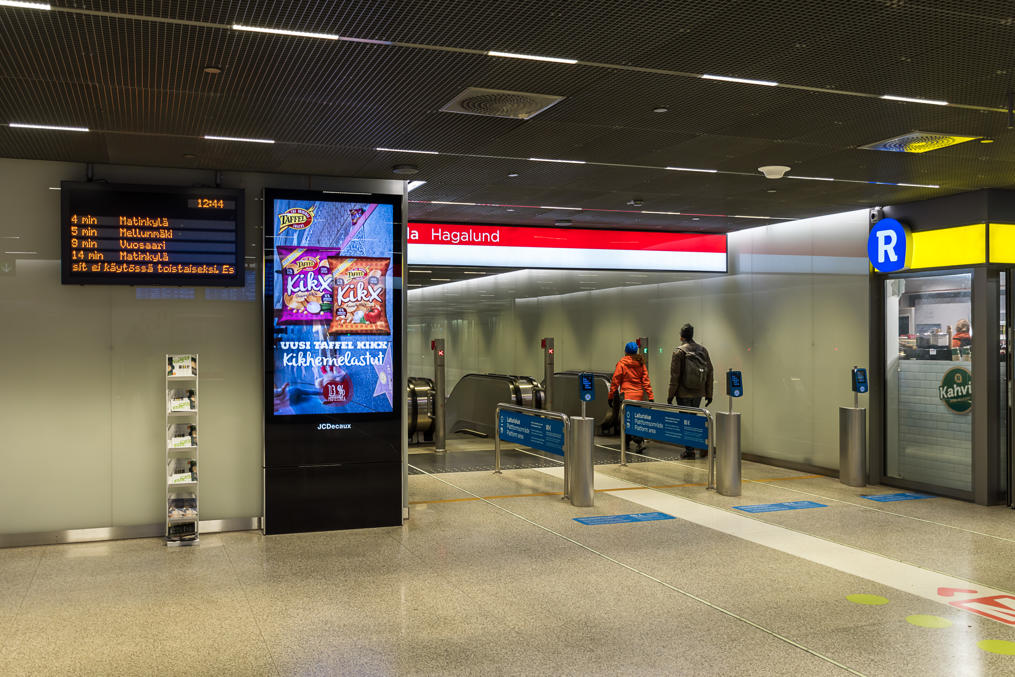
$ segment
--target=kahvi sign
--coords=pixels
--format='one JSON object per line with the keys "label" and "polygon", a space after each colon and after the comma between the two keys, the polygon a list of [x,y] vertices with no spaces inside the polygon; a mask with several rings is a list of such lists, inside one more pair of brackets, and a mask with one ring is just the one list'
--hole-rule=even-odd
{"label": "kahvi sign", "polygon": [[968,413],[972,405],[972,380],[970,371],[960,367],[954,367],[945,373],[939,386],[939,397],[948,409],[956,413]]}
{"label": "kahvi sign", "polygon": [[897,272],[908,268],[912,257],[912,237],[909,228],[905,226],[895,219],[885,218],[875,223],[869,234],[867,248],[869,261],[876,270],[883,273]]}

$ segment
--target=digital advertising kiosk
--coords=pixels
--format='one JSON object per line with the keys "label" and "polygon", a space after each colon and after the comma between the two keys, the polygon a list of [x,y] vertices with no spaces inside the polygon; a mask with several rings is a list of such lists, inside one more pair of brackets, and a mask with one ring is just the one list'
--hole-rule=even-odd
{"label": "digital advertising kiosk", "polygon": [[405,194],[347,193],[268,189],[264,195],[264,533],[269,534],[399,525],[403,517],[406,429],[404,418],[404,304]]}

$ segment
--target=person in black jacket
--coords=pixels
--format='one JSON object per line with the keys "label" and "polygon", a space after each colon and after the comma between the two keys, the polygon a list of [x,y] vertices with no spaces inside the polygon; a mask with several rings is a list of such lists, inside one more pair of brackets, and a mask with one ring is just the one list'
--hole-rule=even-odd
{"label": "person in black jacket", "polygon": [[[680,331],[681,344],[673,353],[671,360],[670,380],[667,399],[667,403],[672,404],[675,398],[678,405],[699,408],[704,396],[706,407],[713,401],[713,367],[707,349],[693,340],[694,328],[691,324],[685,324]],[[696,450],[686,446],[681,458],[696,458]],[[707,452],[701,450],[701,457],[705,456]]]}

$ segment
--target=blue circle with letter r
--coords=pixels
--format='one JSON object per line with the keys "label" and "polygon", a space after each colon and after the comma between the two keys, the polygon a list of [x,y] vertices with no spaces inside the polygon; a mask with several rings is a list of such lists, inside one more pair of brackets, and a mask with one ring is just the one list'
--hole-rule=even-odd
{"label": "blue circle with letter r", "polygon": [[899,271],[906,268],[910,244],[908,231],[897,219],[885,218],[875,223],[869,234],[867,248],[870,263],[878,272],[889,273]]}

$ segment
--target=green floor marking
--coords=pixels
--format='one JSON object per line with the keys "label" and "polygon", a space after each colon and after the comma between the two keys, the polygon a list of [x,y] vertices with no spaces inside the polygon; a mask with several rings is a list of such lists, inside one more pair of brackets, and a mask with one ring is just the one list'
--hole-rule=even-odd
{"label": "green floor marking", "polygon": [[946,628],[951,626],[952,622],[947,619],[938,616],[930,615],[919,614],[906,616],[906,621],[911,624],[918,627],[933,628]]}
{"label": "green floor marking", "polygon": [[1015,642],[1003,640],[982,640],[977,642],[977,646],[983,650],[992,653],[1002,655],[1015,655]]}
{"label": "green floor marking", "polygon": [[852,594],[846,596],[846,599],[851,602],[858,604],[871,605],[881,605],[888,604],[889,600],[886,598],[878,595],[868,594]]}

